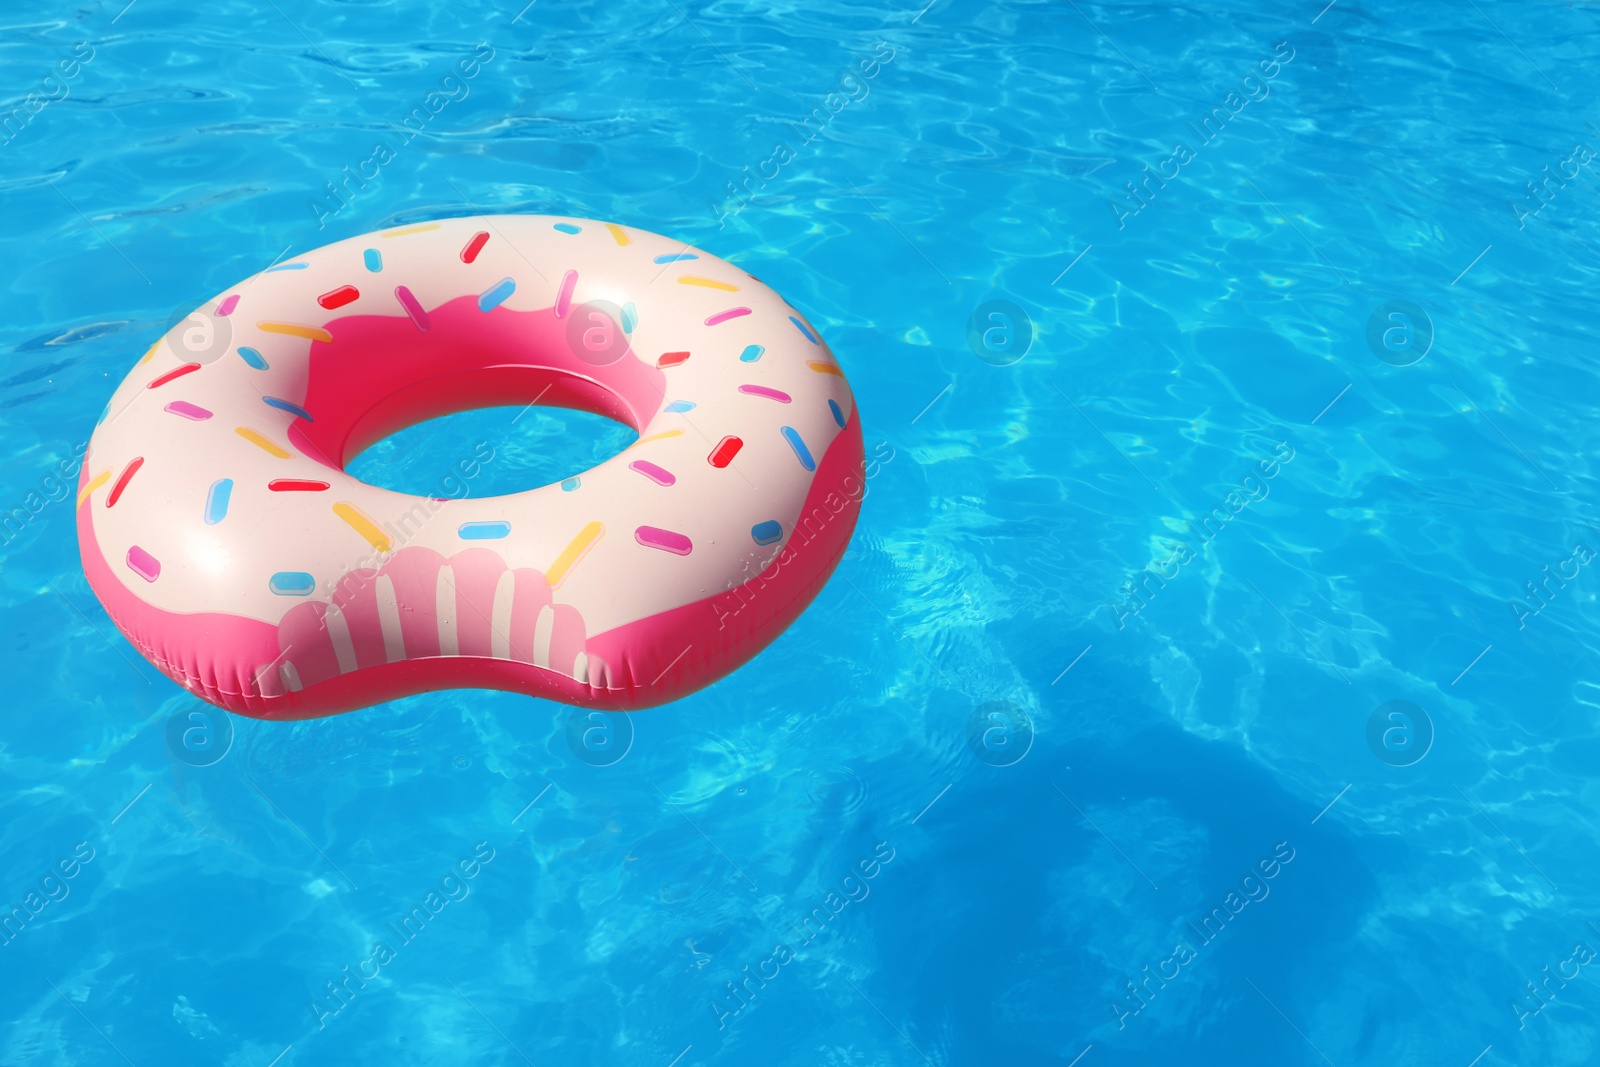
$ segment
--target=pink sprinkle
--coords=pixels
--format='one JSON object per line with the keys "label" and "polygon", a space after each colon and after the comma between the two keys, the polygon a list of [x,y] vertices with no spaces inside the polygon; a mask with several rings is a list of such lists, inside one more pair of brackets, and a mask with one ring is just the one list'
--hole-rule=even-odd
{"label": "pink sprinkle", "polygon": [[234,294],[225,298],[217,308],[216,315],[220,317],[225,317],[230,315],[236,307],[240,298],[240,294]]}
{"label": "pink sprinkle", "polygon": [[137,574],[148,582],[154,582],[160,574],[160,562],[136,544],[129,548],[126,558],[127,565]]}
{"label": "pink sprinkle", "polygon": [[670,486],[676,483],[675,476],[658,465],[642,460],[629,464],[631,469],[643,475],[662,486]]}
{"label": "pink sprinkle", "polygon": [[688,537],[679,533],[648,526],[641,526],[636,529],[635,536],[637,542],[643,546],[655,548],[674,554],[682,556],[690,554],[692,550],[692,543]]}
{"label": "pink sprinkle", "polygon": [[751,309],[743,307],[737,307],[715,314],[704,321],[705,326],[713,326],[729,320],[751,314]]}
{"label": "pink sprinkle", "polygon": [[212,417],[213,412],[184,401],[173,401],[164,407],[165,411],[196,421],[202,421]]}
{"label": "pink sprinkle", "polygon": [[423,332],[428,332],[430,325],[429,316],[411,292],[405,285],[396,286],[395,293],[396,298],[418,329]]}
{"label": "pink sprinkle", "polygon": [[790,395],[779,390],[757,385],[742,385],[738,387],[741,393],[768,398],[787,404],[793,400]]}
{"label": "pink sprinkle", "polygon": [[568,270],[565,275],[558,296],[554,311],[557,318],[565,318],[569,311],[578,276],[576,270]]}

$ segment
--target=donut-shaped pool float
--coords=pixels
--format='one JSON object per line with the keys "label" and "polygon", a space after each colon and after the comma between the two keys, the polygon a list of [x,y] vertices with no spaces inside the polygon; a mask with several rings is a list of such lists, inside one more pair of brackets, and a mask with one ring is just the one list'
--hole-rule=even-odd
{"label": "donut-shaped pool float", "polygon": [[[652,232],[576,218],[512,215],[430,221],[341,241],[265,269],[197,310],[229,343],[193,357],[177,327],[145,353],[113,395],[91,438],[76,501],[81,559],[91,587],[122,633],[154,666],[204,700],[250,717],[291,719],[333,714],[420,692],[456,687],[497,688],[605,710],[628,710],[676,699],[727,675],[775,639],[816,596],[847,548],[864,490],[862,437],[852,393],[832,352],[802,315],[751,275],[717,257]],[[539,403],[603,414],[636,430],[640,439],[614,458],[543,488],[498,497],[417,497],[361,483],[343,469],[360,450],[409,424],[470,408]],[[467,478],[483,455],[458,462]]]}

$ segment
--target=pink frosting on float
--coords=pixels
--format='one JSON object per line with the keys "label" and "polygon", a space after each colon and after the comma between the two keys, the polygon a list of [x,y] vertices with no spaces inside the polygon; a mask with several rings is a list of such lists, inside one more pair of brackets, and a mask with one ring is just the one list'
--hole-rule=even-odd
{"label": "pink frosting on float", "polygon": [[[332,320],[327,327],[333,341],[312,341],[304,409],[314,416],[312,424],[296,419],[288,433],[296,449],[338,470],[349,458],[398,429],[443,414],[494,404],[539,403],[582,410],[612,418],[638,431],[656,411],[666,386],[664,372],[631,356],[631,352],[608,353],[604,386],[592,378],[597,368],[574,353],[568,343],[568,322],[556,316],[555,309],[516,311],[501,305],[484,314],[473,296],[460,297],[428,312],[430,330],[422,332],[405,316],[357,315]],[[607,312],[586,306],[580,310],[603,316]]]}

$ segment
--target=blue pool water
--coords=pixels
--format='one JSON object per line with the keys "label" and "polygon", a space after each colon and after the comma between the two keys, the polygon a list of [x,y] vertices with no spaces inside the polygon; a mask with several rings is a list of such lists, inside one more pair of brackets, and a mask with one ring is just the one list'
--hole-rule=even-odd
{"label": "blue pool water", "polygon": [[[0,768],[0,1064],[1058,1065],[1580,1065],[1600,1062],[1600,709],[1594,300],[1600,102],[1591,83],[1592,4],[1273,2],[1216,10],[1150,3],[540,3],[32,1],[0,13],[1,198],[0,409],[4,682]],[[543,212],[607,219],[671,235],[730,259],[783,293],[823,333],[851,377],[874,467],[855,543],[815,605],[761,657],[710,690],[617,723],[507,694],[456,690],[292,726],[220,716],[163,679],[116,633],[84,581],[57,466],[86,438],[114,384],[178,314],[290,252],[406,221],[483,212]],[[361,456],[356,474],[424,494],[481,440],[497,449],[472,493],[509,492],[573,475],[629,443],[629,431],[565,411],[488,409],[413,427]],[[395,128],[438,91],[417,135]]]}

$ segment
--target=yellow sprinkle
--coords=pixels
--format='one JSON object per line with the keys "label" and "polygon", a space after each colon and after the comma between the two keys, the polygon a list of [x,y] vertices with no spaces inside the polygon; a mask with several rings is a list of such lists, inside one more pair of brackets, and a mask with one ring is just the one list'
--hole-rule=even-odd
{"label": "yellow sprinkle", "polygon": [[110,479],[111,470],[107,469],[94,477],[81,489],[77,497],[76,505],[80,507],[93,491],[105,484]]}
{"label": "yellow sprinkle", "polygon": [[677,280],[679,284],[700,286],[724,291],[733,292],[739,291],[737,286],[707,278],[687,276],[680,276]]}
{"label": "yellow sprinkle", "polygon": [[280,447],[255,430],[244,427],[236,427],[235,432],[246,440],[256,445],[270,454],[278,458],[290,458],[290,453]]}
{"label": "yellow sprinkle", "polygon": [[559,588],[571,571],[592,548],[605,532],[603,524],[597,521],[588,522],[559,555],[546,573],[546,580],[552,590]]}
{"label": "yellow sprinkle", "polygon": [[332,336],[326,329],[301,324],[270,321],[258,321],[257,328],[265,332],[277,333],[300,337],[315,341],[332,342]]}
{"label": "yellow sprinkle", "polygon": [[150,360],[160,345],[161,342],[158,340],[146,351],[139,361],[137,365],[142,365]]}
{"label": "yellow sprinkle", "polygon": [[440,228],[441,223],[426,223],[403,228],[387,232],[379,236],[386,238],[391,238],[429,231]]}
{"label": "yellow sprinkle", "polygon": [[682,435],[684,431],[680,429],[673,429],[649,436],[641,439],[635,443],[634,447],[655,441]]}
{"label": "yellow sprinkle", "polygon": [[606,223],[606,227],[614,238],[616,242],[619,246],[626,246],[632,241],[625,232],[616,224]]}
{"label": "yellow sprinkle", "polygon": [[352,503],[341,501],[331,506],[334,513],[368,541],[377,552],[389,552],[392,547],[392,542],[380,526]]}
{"label": "yellow sprinkle", "polygon": [[836,365],[822,361],[811,360],[807,362],[808,367],[813,370],[821,373],[825,373],[843,377],[842,372]]}

